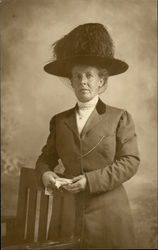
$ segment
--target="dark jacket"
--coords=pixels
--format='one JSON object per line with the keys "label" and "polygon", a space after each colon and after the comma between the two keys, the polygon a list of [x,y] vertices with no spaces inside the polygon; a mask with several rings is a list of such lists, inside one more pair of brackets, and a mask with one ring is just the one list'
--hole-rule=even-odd
{"label": "dark jacket", "polygon": [[[131,213],[127,196],[122,184],[133,176],[136,172],[140,162],[134,125],[131,116],[127,111],[106,105],[100,100],[99,100],[94,111],[93,111],[82,132],[81,136],[78,135],[75,116],[75,107],[70,110],[61,113],[54,116],[50,123],[50,134],[36,165],[37,176],[40,183],[42,174],[46,171],[53,170],[58,163],[58,159],[61,159],[65,167],[65,171],[64,175],[69,178],[85,173],[87,180],[87,187],[85,191],[75,195],[70,194],[65,192],[65,196],[67,200],[67,208],[65,204],[64,209],[67,210],[65,219],[69,224],[65,231],[65,235],[74,230],[77,237],[80,238],[81,247],[96,248],[130,248],[134,247],[134,233]],[[50,227],[50,238],[53,238],[53,223]]]}

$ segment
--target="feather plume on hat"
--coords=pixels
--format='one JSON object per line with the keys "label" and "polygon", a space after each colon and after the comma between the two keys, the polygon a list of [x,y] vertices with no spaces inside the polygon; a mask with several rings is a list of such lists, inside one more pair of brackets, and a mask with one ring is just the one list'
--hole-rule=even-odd
{"label": "feather plume on hat", "polygon": [[53,45],[53,54],[54,60],[50,62],[44,66],[44,70],[48,73],[58,76],[66,77],[70,77],[72,68],[75,65],[82,64],[94,66],[103,68],[107,69],[109,76],[116,75],[125,72],[128,68],[128,64],[118,59],[114,58],[114,49],[113,42],[105,26],[99,23],[88,23],[78,26],[66,35],[57,41]]}

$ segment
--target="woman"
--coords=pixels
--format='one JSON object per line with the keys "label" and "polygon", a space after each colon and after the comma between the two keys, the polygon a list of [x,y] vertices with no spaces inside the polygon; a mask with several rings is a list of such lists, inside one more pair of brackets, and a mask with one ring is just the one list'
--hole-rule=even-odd
{"label": "woman", "polygon": [[[80,248],[130,248],[134,247],[134,233],[132,219],[128,199],[123,186],[123,183],[132,177],[136,172],[140,162],[134,125],[131,116],[127,111],[106,105],[99,99],[99,94],[106,90],[108,77],[114,75],[122,73],[128,69],[128,65],[122,61],[114,58],[114,53],[112,40],[107,30],[102,24],[96,23],[87,23],[79,26],[73,30],[54,44],[54,50],[55,60],[44,66],[45,72],[55,75],[69,78],[77,100],[76,106],[71,109],[56,115],[51,119],[50,126],[50,134],[41,154],[37,160],[36,171],[39,182],[46,187],[50,186],[54,189],[58,180],[59,188],[64,191],[67,202],[63,209],[67,210],[65,219],[69,224],[62,236],[70,236],[73,231],[73,236],[78,239]],[[60,178],[54,171],[60,158],[65,168],[64,177],[70,180]],[[54,239],[53,222],[50,231],[49,238]]]}

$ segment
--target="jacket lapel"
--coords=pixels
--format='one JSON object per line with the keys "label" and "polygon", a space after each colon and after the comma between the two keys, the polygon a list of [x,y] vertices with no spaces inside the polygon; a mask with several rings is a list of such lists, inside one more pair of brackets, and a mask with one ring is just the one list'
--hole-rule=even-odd
{"label": "jacket lapel", "polygon": [[87,133],[92,129],[103,119],[103,115],[106,111],[106,105],[99,99],[95,109],[94,110],[88,119],[82,131],[81,135],[79,135],[76,122],[76,113],[77,105],[69,111],[68,115],[65,117],[65,121],[64,121],[67,126],[75,133],[77,137],[84,137],[86,133]]}
{"label": "jacket lapel", "polygon": [[95,109],[94,110],[91,114],[84,127],[80,136],[83,137],[84,137],[86,133],[87,133],[97,125],[103,118],[103,114],[105,113],[106,109],[106,105],[99,99]]}
{"label": "jacket lapel", "polygon": [[76,106],[70,110],[68,115],[66,116],[65,121],[64,121],[67,126],[75,133],[78,138],[79,136],[79,135],[76,122]]}

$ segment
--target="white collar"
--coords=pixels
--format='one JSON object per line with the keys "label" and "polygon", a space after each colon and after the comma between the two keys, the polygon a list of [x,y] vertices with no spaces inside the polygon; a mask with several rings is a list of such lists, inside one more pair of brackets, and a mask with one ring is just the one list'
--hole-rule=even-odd
{"label": "white collar", "polygon": [[87,102],[83,102],[85,103],[78,101],[80,100],[77,101],[79,109],[90,109],[94,107],[95,107],[99,99],[99,96],[98,95],[94,97],[94,98]]}

